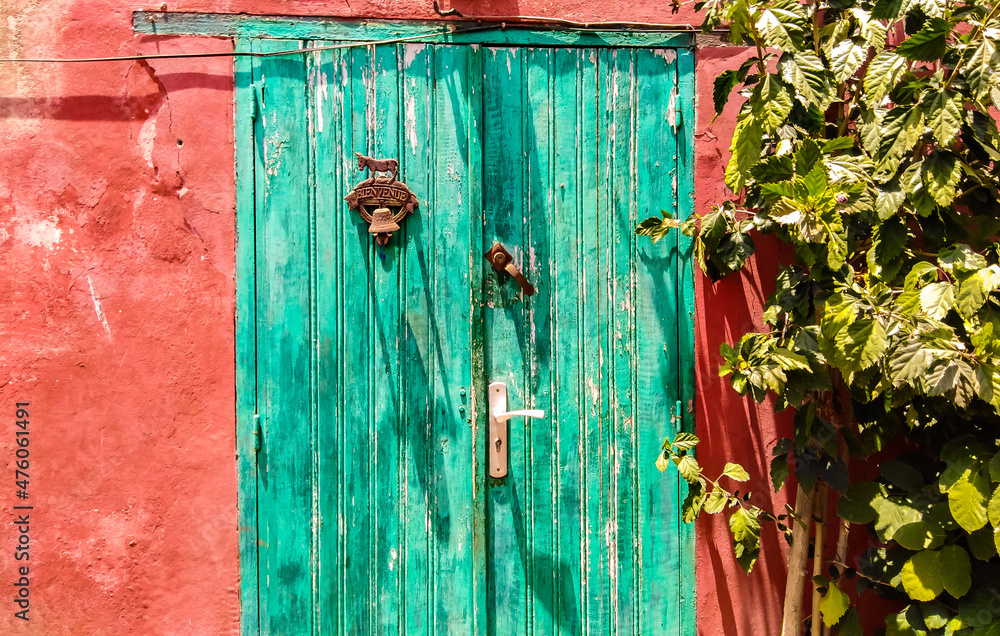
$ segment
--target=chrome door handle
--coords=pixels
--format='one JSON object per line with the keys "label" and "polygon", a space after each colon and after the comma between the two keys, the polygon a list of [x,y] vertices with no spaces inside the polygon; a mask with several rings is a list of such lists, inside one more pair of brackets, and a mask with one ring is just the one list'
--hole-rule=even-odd
{"label": "chrome door handle", "polygon": [[507,388],[504,382],[494,382],[488,386],[488,399],[490,423],[489,434],[490,476],[496,478],[505,477],[508,473],[508,419],[520,416],[534,418],[544,418],[544,411],[535,409],[507,411]]}
{"label": "chrome door handle", "polygon": [[505,272],[515,278],[525,295],[529,296],[535,294],[535,289],[518,268],[512,263],[512,254],[498,242],[485,254],[486,258],[497,272]]}

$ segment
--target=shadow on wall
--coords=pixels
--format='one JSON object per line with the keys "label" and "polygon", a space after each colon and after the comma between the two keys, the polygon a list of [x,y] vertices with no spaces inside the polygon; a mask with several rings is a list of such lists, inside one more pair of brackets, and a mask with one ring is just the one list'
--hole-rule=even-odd
{"label": "shadow on wall", "polygon": [[[154,113],[164,98],[164,91],[135,96],[80,95],[57,97],[0,97],[0,119],[48,119],[74,121],[129,121],[144,120]],[[158,83],[169,86],[171,93],[187,89],[204,89],[224,91],[232,91],[232,76],[202,73],[174,73],[157,75]]]}
{"label": "shadow on wall", "polygon": [[[740,462],[752,477],[741,489],[752,493],[752,503],[768,511],[780,511],[796,489],[792,479],[779,494],[774,493],[769,476],[770,450],[779,438],[791,435],[791,411],[773,414],[771,401],[758,405],[749,398],[740,397],[725,378],[718,378],[718,368],[722,360],[718,349],[723,342],[733,344],[747,331],[758,330],[763,303],[773,290],[773,279],[781,263],[790,261],[792,257],[775,242],[758,236],[755,257],[747,271],[715,283],[701,275],[697,289],[697,392],[698,434],[703,443],[699,447],[699,458],[709,476],[719,474],[727,461]],[[764,524],[761,531],[761,553],[751,576],[745,575],[735,561],[726,519],[721,516],[704,515],[698,520],[697,541],[701,571],[699,584],[700,613],[716,614],[715,622],[726,636],[751,633],[779,633],[786,574],[785,570],[787,543],[773,524]],[[747,605],[761,609],[747,612]]]}

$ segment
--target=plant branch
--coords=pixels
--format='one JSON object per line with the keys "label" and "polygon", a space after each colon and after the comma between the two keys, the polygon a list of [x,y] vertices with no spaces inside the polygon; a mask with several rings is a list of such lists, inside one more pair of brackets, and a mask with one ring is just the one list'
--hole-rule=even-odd
{"label": "plant branch", "polygon": [[792,527],[792,543],[788,556],[788,573],[783,604],[783,615],[781,636],[799,636],[801,629],[804,590],[809,543],[809,526],[812,516],[816,491],[815,487],[807,493],[798,485],[796,494],[795,515],[806,522],[802,524],[795,523]]}
{"label": "plant branch", "polygon": [[[975,42],[976,38],[983,34],[985,30],[985,25],[996,16],[997,10],[1000,9],[1000,0],[992,8],[990,12],[978,27],[976,31],[969,40],[970,48],[972,43]],[[963,51],[956,63],[943,88],[944,91],[949,90],[962,65],[965,60],[965,55],[966,51]]]}

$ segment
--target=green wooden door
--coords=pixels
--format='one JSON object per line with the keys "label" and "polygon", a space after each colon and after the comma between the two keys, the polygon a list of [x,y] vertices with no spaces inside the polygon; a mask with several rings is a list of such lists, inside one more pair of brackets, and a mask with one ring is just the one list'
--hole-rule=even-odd
{"label": "green wooden door", "polygon": [[[690,201],[691,53],[685,49],[611,48],[542,48],[408,43],[326,50],[304,56],[262,57],[249,64],[240,113],[252,118],[253,154],[241,155],[239,316],[241,327],[239,402],[243,419],[255,416],[260,435],[241,437],[241,459],[245,630],[267,634],[688,634],[694,631],[692,539],[678,515],[683,491],[672,471],[662,475],[653,467],[661,440],[682,425],[679,404],[690,397],[692,362],[689,246],[674,235],[655,245],[632,234],[637,221],[664,208],[683,215]],[[342,199],[359,179],[354,152],[400,159],[400,177],[420,199],[420,206],[385,248],[377,245]],[[511,408],[542,408],[545,419],[510,421],[510,474],[500,481],[487,477],[485,386],[494,380],[507,383]],[[482,255],[498,240],[510,250],[538,293],[524,298],[514,281],[490,270]],[[240,45],[264,52],[325,45],[329,42],[250,39]]]}

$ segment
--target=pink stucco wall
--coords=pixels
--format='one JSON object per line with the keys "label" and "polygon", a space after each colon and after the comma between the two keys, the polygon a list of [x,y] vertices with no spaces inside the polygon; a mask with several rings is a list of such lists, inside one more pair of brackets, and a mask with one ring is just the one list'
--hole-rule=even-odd
{"label": "pink stucco wall", "polygon": [[[18,539],[13,503],[31,504],[31,623],[14,619],[12,602],[0,594],[0,633],[65,634],[237,634],[239,614],[234,386],[234,205],[232,63],[228,58],[69,65],[0,64],[0,461],[0,581],[9,591],[17,565],[11,548]],[[434,19],[431,0],[371,1],[184,0],[165,4],[134,4],[121,0],[9,0],[0,3],[0,57],[61,57],[232,50],[227,39],[134,36],[130,22],[134,9]],[[752,323],[768,290],[756,269],[741,280],[697,284],[698,424],[703,462],[712,473],[734,457],[752,469],[754,490],[768,502],[767,454],[753,451],[774,444],[776,424],[770,409],[752,409],[717,378],[718,346]],[[779,621],[784,555],[781,539],[771,532],[756,574],[746,578],[732,560],[724,523],[708,520],[698,526],[698,613],[701,634],[773,634]],[[744,54],[736,48],[703,48],[697,54],[698,108],[696,202],[701,211],[724,196],[721,179],[735,108],[711,124],[710,80]],[[679,24],[697,22],[688,3],[674,16],[666,3],[559,0],[454,1],[451,5],[468,15],[534,15],[586,20],[641,20]],[[30,499],[14,502],[14,415],[16,402],[30,402]],[[765,252],[762,265],[769,272],[776,255]]]}

